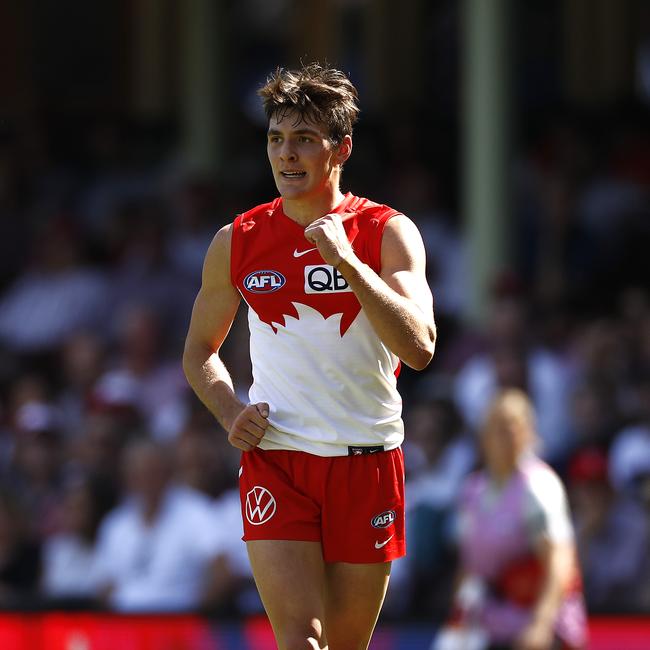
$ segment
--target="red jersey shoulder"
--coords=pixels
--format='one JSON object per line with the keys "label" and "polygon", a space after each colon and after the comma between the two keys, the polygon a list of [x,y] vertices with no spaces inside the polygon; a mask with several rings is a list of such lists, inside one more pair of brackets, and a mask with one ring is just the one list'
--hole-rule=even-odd
{"label": "red jersey shoulder", "polygon": [[355,212],[364,219],[376,221],[381,221],[400,213],[400,212],[385,204],[381,204],[366,198],[360,197],[356,197],[356,199],[352,201],[348,209],[351,212]]}
{"label": "red jersey shoulder", "polygon": [[274,211],[277,209],[281,200],[277,198],[272,201],[256,206],[238,215],[235,219],[233,224],[235,230],[242,230],[246,232],[250,230],[272,216]]}
{"label": "red jersey shoulder", "polygon": [[[236,217],[231,248],[231,281],[240,291],[251,309],[277,333],[277,325],[286,325],[285,316],[300,318],[295,304],[302,304],[320,312],[324,319],[341,312],[340,335],[344,335],[361,308],[357,298],[338,271],[323,262],[317,249],[304,239],[304,229],[284,215],[280,198],[258,206]],[[353,215],[343,222],[348,238],[358,256],[378,273],[381,266],[381,236],[385,222],[397,211],[364,198],[348,195],[336,211]]]}
{"label": "red jersey shoulder", "polygon": [[381,271],[381,243],[385,226],[389,219],[401,213],[387,205],[377,203],[368,199],[360,198],[351,204],[348,210],[356,213],[354,232],[354,244],[355,252],[379,274]]}

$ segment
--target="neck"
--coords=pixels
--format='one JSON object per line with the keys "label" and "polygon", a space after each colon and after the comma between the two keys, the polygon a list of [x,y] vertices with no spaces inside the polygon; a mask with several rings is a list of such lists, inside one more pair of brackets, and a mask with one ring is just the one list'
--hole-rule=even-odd
{"label": "neck", "polygon": [[329,213],[341,203],[344,198],[343,194],[338,187],[329,192],[324,193],[315,198],[303,199],[283,199],[282,206],[285,215],[302,226],[306,226],[323,216]]}
{"label": "neck", "polygon": [[164,499],[164,492],[148,495],[142,499],[142,517],[147,525],[151,525],[156,520]]}
{"label": "neck", "polygon": [[489,473],[495,483],[502,485],[506,483],[511,477],[514,473],[514,467],[491,467],[489,469]]}
{"label": "neck", "polygon": [[509,462],[502,458],[501,458],[496,462],[489,462],[486,464],[486,468],[493,481],[498,484],[501,485],[505,484],[512,476],[515,472],[517,468],[517,462]]}
{"label": "neck", "polygon": [[530,455],[530,450],[526,448],[520,450],[511,458],[507,458],[501,457],[498,462],[488,463],[489,473],[496,482],[502,484],[506,483],[520,467],[522,461]]}

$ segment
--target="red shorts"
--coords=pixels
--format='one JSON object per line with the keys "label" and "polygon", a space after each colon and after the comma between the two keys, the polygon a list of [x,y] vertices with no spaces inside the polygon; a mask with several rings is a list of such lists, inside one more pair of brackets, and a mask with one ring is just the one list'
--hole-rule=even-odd
{"label": "red shorts", "polygon": [[321,542],[325,562],[373,563],[389,561],[405,555],[404,496],[404,463],[401,448],[369,454],[331,457],[322,457],[299,451],[265,451],[257,449],[243,453],[240,474],[240,491],[244,529],[244,541],[259,540],[293,540]]}

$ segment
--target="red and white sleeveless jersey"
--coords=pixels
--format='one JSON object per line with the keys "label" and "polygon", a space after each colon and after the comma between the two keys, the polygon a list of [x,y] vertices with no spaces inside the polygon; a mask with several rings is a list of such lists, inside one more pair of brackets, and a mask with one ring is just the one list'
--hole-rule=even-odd
{"label": "red and white sleeveless jersey", "polygon": [[[266,402],[270,405],[269,426],[260,444],[261,449],[299,450],[323,456],[347,455],[349,446],[383,446],[385,450],[399,446],[403,440],[402,403],[395,384],[399,361],[378,338],[354,294],[341,274],[323,260],[316,247],[304,237],[304,228],[286,216],[279,198],[238,216],[233,223],[231,250],[231,279],[249,306],[248,314],[253,381],[249,394],[251,402]],[[398,213],[393,209],[347,193],[342,202],[332,212],[345,213],[344,227],[356,255],[376,272],[380,273],[382,232],[388,219]]]}

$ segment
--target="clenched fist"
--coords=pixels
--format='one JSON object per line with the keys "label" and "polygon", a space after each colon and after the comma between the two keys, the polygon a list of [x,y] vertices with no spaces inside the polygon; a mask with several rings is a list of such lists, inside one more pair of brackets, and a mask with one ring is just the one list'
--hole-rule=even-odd
{"label": "clenched fist", "polygon": [[316,245],[324,261],[333,266],[336,267],[354,252],[348,239],[347,234],[343,225],[343,220],[352,214],[342,215],[335,213],[330,213],[316,220],[307,226],[304,233],[306,239]]}
{"label": "clenched fist", "polygon": [[251,404],[247,405],[237,416],[231,426],[228,435],[228,442],[235,447],[244,451],[249,451],[257,447],[263,437],[268,426],[269,404],[263,403]]}

